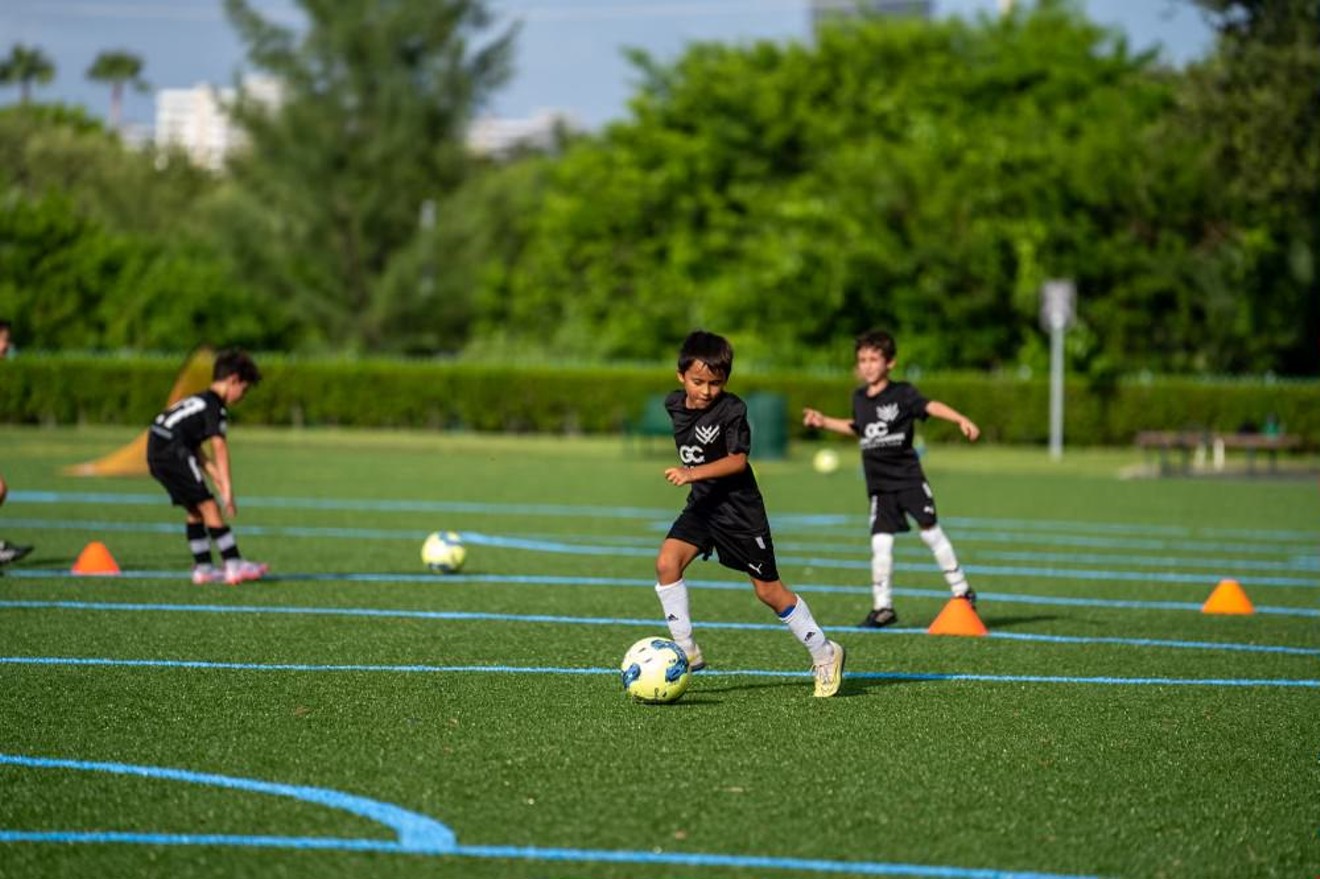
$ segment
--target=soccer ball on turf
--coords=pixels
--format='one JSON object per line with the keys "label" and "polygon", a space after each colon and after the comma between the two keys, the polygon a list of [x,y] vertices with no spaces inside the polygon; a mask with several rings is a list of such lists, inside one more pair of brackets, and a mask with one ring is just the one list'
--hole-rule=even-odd
{"label": "soccer ball on turf", "polygon": [[655,637],[649,637],[638,641],[629,648],[620,665],[622,686],[625,692],[638,701],[649,703],[667,703],[678,700],[687,689],[691,677],[687,655],[677,643],[670,639]]}
{"label": "soccer ball on turf", "polygon": [[421,560],[433,572],[449,574],[460,570],[466,559],[467,552],[458,533],[450,531],[431,533],[424,542],[421,551]]}
{"label": "soccer ball on turf", "polygon": [[832,449],[826,448],[818,451],[814,456],[812,460],[812,465],[815,471],[819,473],[826,474],[835,472],[839,466],[839,457],[837,452]]}

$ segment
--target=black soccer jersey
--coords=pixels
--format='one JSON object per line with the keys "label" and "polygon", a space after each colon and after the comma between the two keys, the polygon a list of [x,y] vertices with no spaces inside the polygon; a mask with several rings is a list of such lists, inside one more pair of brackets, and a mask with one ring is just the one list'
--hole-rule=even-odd
{"label": "black soccer jersey", "polygon": [[858,435],[868,492],[891,491],[920,485],[926,480],[913,445],[914,421],[927,418],[927,401],[913,385],[903,382],[890,382],[877,396],[869,397],[865,386],[857,388],[853,396],[853,429]]}
{"label": "black soccer jersey", "polygon": [[209,389],[201,393],[184,398],[158,415],[149,429],[148,458],[195,453],[203,442],[215,436],[225,437],[227,430],[227,409],[220,395]]}
{"label": "black soccer jersey", "polygon": [[[665,405],[673,423],[675,442],[680,462],[687,467],[710,463],[731,455],[751,452],[751,434],[745,403],[734,394],[724,392],[706,409],[686,409],[684,391],[678,390],[666,396]],[[764,503],[750,463],[743,471],[726,477],[691,482],[686,510],[702,515],[715,527],[738,533],[765,533],[769,527]]]}

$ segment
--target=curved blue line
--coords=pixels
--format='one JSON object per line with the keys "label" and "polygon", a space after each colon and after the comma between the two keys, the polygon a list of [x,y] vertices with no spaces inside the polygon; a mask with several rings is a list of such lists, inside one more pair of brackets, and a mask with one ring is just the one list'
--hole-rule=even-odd
{"label": "curved blue line", "polygon": [[456,845],[455,835],[448,827],[428,817],[391,804],[324,788],[268,782],[222,775],[167,768],[108,762],[98,762],[32,757],[0,753],[0,764],[37,768],[49,768],[110,773],[205,785],[287,797],[357,815],[390,828],[398,835],[397,848],[409,852],[445,854],[453,851]]}
{"label": "curved blue line", "polygon": [[[515,614],[484,612],[422,611],[401,609],[187,604],[167,604],[20,600],[0,600],[0,609],[51,609],[85,611],[294,615],[442,620],[447,621],[485,621],[602,626],[654,627],[657,621],[650,619],[576,617],[541,614]],[[991,631],[988,636],[992,639],[1069,644],[1110,644],[1131,646],[1269,653],[1306,656],[1320,656],[1320,648],[1222,642],[1094,636],[1077,636]],[[782,631],[782,623],[702,622],[704,629],[744,631]],[[926,629],[911,627],[881,629],[855,628],[857,632],[867,636],[926,635]]]}
{"label": "curved blue line", "polygon": [[[205,669],[251,671],[338,672],[534,674],[618,677],[618,668],[585,667],[581,668],[489,665],[411,665],[262,663],[191,660],[122,659],[89,657],[54,657],[0,656],[0,665],[22,665]],[[1320,680],[1311,679],[1153,678],[1022,675],[999,675],[967,673],[921,672],[848,672],[849,680],[947,681],[976,681],[998,683],[1058,683],[1128,685],[1320,688]],[[809,677],[812,672],[746,669],[717,670],[708,668],[699,673],[702,677],[721,676],[742,676],[796,678]]]}

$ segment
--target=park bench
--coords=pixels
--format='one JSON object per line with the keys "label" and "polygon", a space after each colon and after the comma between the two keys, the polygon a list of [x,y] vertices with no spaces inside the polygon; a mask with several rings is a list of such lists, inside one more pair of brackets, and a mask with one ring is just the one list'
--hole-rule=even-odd
{"label": "park bench", "polygon": [[[1136,445],[1150,456],[1156,456],[1158,473],[1164,475],[1175,472],[1186,474],[1205,470],[1207,466],[1215,472],[1224,472],[1228,451],[1244,451],[1246,455],[1246,473],[1256,475],[1256,458],[1262,452],[1268,459],[1268,473],[1276,474],[1278,455],[1281,451],[1298,450],[1302,444],[1299,436],[1240,432],[1227,433],[1199,430],[1179,431],[1142,431],[1136,435]],[[1175,465],[1170,459],[1176,454],[1178,461]]]}

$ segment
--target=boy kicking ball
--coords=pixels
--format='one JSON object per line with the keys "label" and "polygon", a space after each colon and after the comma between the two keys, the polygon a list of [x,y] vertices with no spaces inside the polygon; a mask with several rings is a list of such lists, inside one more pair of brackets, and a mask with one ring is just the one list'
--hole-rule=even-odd
{"label": "boy kicking ball", "polygon": [[724,390],[733,366],[733,349],[723,337],[698,330],[687,337],[678,355],[678,378],[682,387],[667,396],[665,405],[672,421],[680,466],[667,468],[663,477],[674,486],[691,486],[686,506],[663,541],[656,560],[657,592],[673,639],[686,651],[692,671],[706,667],[703,656],[694,639],[684,572],[699,554],[705,559],[717,551],[720,564],[749,576],[758,599],[771,608],[811,655],[815,697],[832,697],[840,690],[846,654],[842,645],[828,639],[803,599],[788,589],[778,573],[765,505],[750,464],[751,434],[744,401]]}

